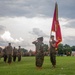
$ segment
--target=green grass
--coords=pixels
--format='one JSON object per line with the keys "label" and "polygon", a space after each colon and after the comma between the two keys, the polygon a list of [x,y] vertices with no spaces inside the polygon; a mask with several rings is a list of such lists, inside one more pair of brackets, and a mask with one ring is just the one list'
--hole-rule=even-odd
{"label": "green grass", "polygon": [[35,66],[35,57],[23,57],[21,62],[17,62],[16,60],[16,62],[12,62],[12,63],[10,66],[8,63],[4,63],[3,61],[3,57],[0,61],[0,75],[75,75],[75,57],[57,57],[57,64],[55,69],[53,69],[50,61],[50,57],[49,56],[44,58],[43,68],[41,70],[37,70]]}

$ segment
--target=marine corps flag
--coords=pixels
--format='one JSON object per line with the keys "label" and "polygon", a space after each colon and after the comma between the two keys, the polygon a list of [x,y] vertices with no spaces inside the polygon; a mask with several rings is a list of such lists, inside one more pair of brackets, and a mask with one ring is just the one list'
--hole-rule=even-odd
{"label": "marine corps flag", "polygon": [[56,47],[57,49],[58,45],[62,40],[61,31],[58,19],[58,7],[57,3],[55,3],[55,7],[53,19],[51,31],[51,35],[53,31],[54,33],[55,31],[56,41]]}

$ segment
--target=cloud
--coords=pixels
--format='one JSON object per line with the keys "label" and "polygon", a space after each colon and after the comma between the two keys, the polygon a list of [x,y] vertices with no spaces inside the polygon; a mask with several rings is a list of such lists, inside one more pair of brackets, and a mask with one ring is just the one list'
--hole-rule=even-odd
{"label": "cloud", "polygon": [[11,36],[10,32],[9,31],[5,31],[4,34],[1,35],[1,38],[5,41],[9,42],[18,43],[22,42],[24,40],[20,37],[19,39],[13,39]]}
{"label": "cloud", "polygon": [[74,16],[75,10],[75,3],[74,5],[75,1],[75,0],[64,0],[66,1],[62,0],[59,0],[57,1],[58,5],[58,9],[59,15],[60,17],[69,18],[75,18],[75,14]]}
{"label": "cloud", "polygon": [[14,47],[20,46],[24,47],[28,45],[28,42],[27,44],[21,36],[18,40],[17,38],[15,39],[12,37],[10,32],[9,31],[5,31],[0,37],[0,46],[4,47],[7,46],[10,41],[12,44],[12,46],[16,46]]}
{"label": "cloud", "polygon": [[29,32],[33,34],[33,35],[37,35],[38,37],[42,36],[43,37],[50,37],[43,32],[43,31],[38,28],[33,28],[32,32]]}
{"label": "cloud", "polygon": [[[0,16],[7,16],[11,17],[18,16],[33,17],[38,17],[36,16],[41,17],[52,17],[53,15],[55,3],[53,0],[38,0],[40,1],[36,0],[10,0],[12,1],[8,0],[0,0],[0,8],[1,12],[0,10]],[[75,0],[67,1],[69,0],[61,1],[63,0],[58,0],[57,3],[58,3],[59,15],[60,17],[64,17],[75,18],[75,14],[74,16],[75,10],[74,11],[75,7],[74,9],[75,5],[75,3],[74,5],[75,1]]]}
{"label": "cloud", "polygon": [[8,1],[10,0],[4,1],[6,0],[1,0],[0,3],[0,7],[1,5],[0,10],[1,8],[0,16],[24,16],[28,17],[41,16],[46,16],[51,15],[49,13],[51,12],[47,9],[50,8],[54,8],[51,6],[49,6],[53,4],[48,0],[39,0],[41,1],[35,0],[20,0],[16,1],[18,0],[14,0]]}
{"label": "cloud", "polygon": [[[7,28],[4,30],[10,32],[8,33],[9,35],[11,40],[10,41],[7,41],[7,42],[3,40],[2,38],[1,42],[2,41],[7,43],[3,43],[4,46],[6,46],[8,42],[10,42],[12,39],[13,47],[14,46],[19,46],[19,45],[23,47],[29,49],[31,49],[36,48],[32,45],[32,41],[36,40],[37,37],[41,35],[45,36],[44,39],[47,38],[48,38],[48,36],[50,33],[50,27],[51,23],[50,25],[52,18],[44,18],[40,17],[42,18],[38,17],[31,18],[23,17],[0,17],[1,21],[0,19],[0,24],[4,26],[5,27]],[[19,41],[20,41],[20,37],[24,39],[22,42],[16,42],[18,43],[13,42],[14,40],[15,42],[17,38]],[[38,32],[35,32],[35,28],[36,28]],[[9,40],[5,38],[5,37],[3,38],[7,40]],[[41,34],[40,32],[41,30]],[[36,34],[37,33],[39,34]],[[7,38],[7,35],[6,36]]]}
{"label": "cloud", "polygon": [[75,42],[75,36],[66,36],[65,38],[64,36],[63,43],[64,44],[69,44],[71,46],[75,45],[74,40]]}
{"label": "cloud", "polygon": [[2,25],[0,25],[0,34],[1,34],[5,31],[5,27]]}
{"label": "cloud", "polygon": [[[13,0],[9,1],[11,0],[8,0],[4,1],[6,0],[1,0],[0,3],[1,8],[0,6],[1,11],[0,9],[1,13],[0,11],[0,16],[12,16],[10,17],[17,16],[22,16],[29,17],[42,16],[48,16],[46,17],[51,16],[50,13],[52,12],[51,9],[53,9],[53,7],[49,5],[51,5],[51,2],[48,0],[39,0],[41,1],[35,0]],[[17,10],[16,11],[16,9],[17,9]],[[50,9],[50,10],[49,10],[49,9]]]}
{"label": "cloud", "polygon": [[[4,28],[5,26],[5,31],[4,33],[0,35],[2,35],[5,37],[1,38],[0,39],[0,45],[6,46],[8,42],[9,42],[11,41],[14,47],[15,46],[19,46],[19,45],[27,49],[31,49],[35,50],[32,48],[35,48],[33,44],[32,46],[32,42],[38,38],[36,37],[43,36],[44,38],[44,43],[48,44],[49,43],[49,39],[50,31],[52,23],[52,18],[35,17],[31,18],[23,17],[5,17],[1,18],[0,16],[0,26],[1,24]],[[71,38],[72,37],[68,38],[69,36],[75,36],[75,30],[73,26],[73,28],[69,27],[69,23],[70,25],[74,25],[71,23],[74,23],[74,19],[64,18],[60,17],[62,18],[59,18],[59,21],[61,29],[63,40],[63,44],[68,43],[69,45],[71,43],[72,45],[74,44],[72,43],[71,42],[74,42],[74,40],[71,40]],[[6,34],[5,32],[8,32],[7,35],[8,34],[9,37],[6,37],[8,36],[4,34]]]}
{"label": "cloud", "polygon": [[70,28],[75,29],[75,19],[69,19],[66,25],[65,26],[66,28]]}

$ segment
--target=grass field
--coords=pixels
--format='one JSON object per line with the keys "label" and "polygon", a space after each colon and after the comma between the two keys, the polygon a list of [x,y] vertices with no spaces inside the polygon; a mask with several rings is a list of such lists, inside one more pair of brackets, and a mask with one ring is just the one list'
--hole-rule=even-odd
{"label": "grass field", "polygon": [[44,58],[43,68],[41,70],[37,70],[35,66],[35,57],[22,57],[22,61],[21,62],[17,62],[16,60],[16,62],[12,62],[12,63],[10,66],[8,63],[4,63],[3,61],[3,57],[0,61],[0,75],[75,75],[75,57],[64,57],[66,56],[62,57],[57,57],[57,64],[55,69],[53,69],[49,59],[50,59],[48,55],[47,57]]}

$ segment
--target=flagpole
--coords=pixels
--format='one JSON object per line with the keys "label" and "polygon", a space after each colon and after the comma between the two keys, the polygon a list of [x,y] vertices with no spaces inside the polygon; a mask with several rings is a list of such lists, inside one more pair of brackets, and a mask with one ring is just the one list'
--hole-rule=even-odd
{"label": "flagpole", "polygon": [[[50,49],[50,44],[52,32],[52,27],[51,25],[51,29],[49,41],[49,51]],[[56,4],[56,0],[54,0],[54,4]],[[55,10],[54,9],[54,11],[55,11]]]}
{"label": "flagpole", "polygon": [[56,0],[54,0],[54,3],[56,3]]}
{"label": "flagpole", "polygon": [[[51,29],[50,35],[50,39],[51,41],[51,37],[52,31]],[[56,8],[56,2],[57,4],[56,0],[54,0],[55,6]],[[52,30],[52,25],[51,28]]]}

